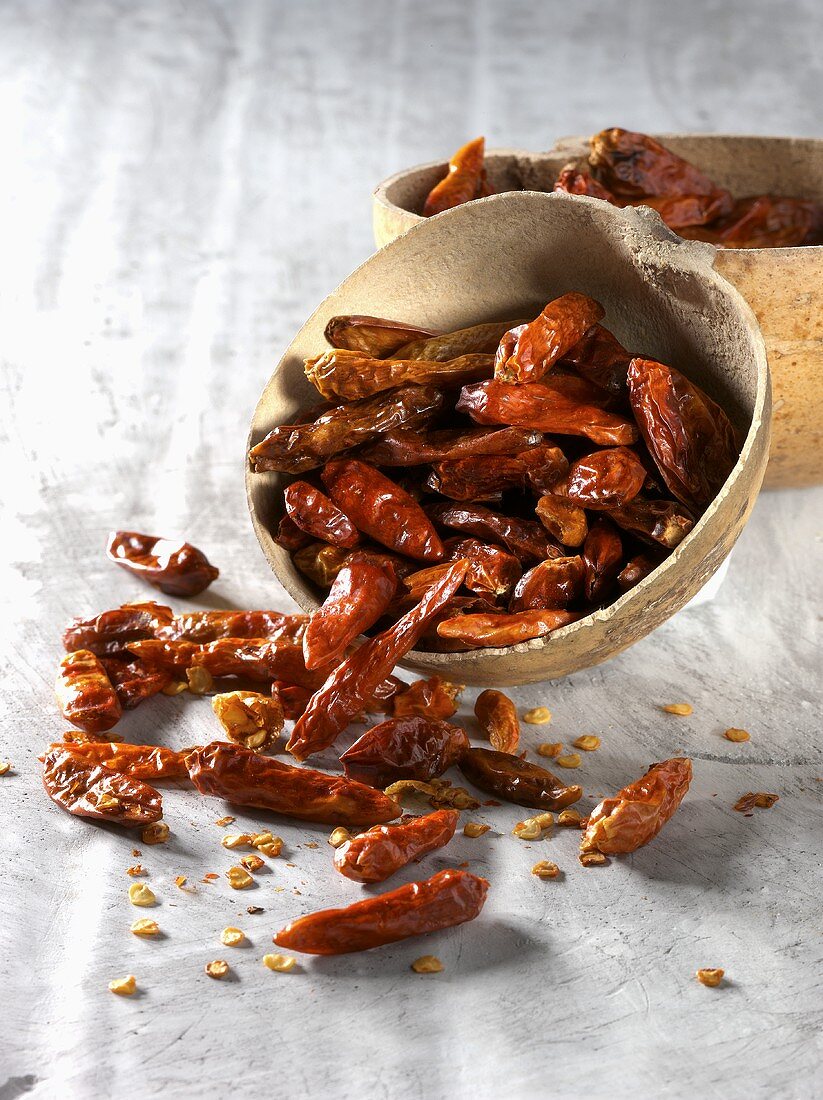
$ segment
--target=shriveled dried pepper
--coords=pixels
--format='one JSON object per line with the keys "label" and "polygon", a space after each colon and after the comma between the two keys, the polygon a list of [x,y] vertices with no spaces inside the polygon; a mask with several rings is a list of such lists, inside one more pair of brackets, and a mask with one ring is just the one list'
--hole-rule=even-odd
{"label": "shriveled dried pepper", "polygon": [[296,552],[293,556],[294,563],[301,572],[315,583],[324,588],[329,588],[350,555],[350,551],[324,543],[315,542]]}
{"label": "shriveled dried pepper", "polygon": [[329,410],[310,423],[278,426],[248,452],[252,470],[300,473],[322,466],[325,460],[350,448],[371,442],[385,432],[402,428],[414,430],[425,427],[442,408],[444,403],[443,394],[433,386],[408,386]]}
{"label": "shriveled dried pepper", "polygon": [[561,609],[532,609],[513,613],[500,612],[466,614],[444,620],[437,627],[438,636],[447,639],[459,640],[467,649],[510,646],[543,636],[569,624],[581,617],[579,613]]}
{"label": "shriveled dried pepper", "polygon": [[110,534],[106,552],[109,559],[140,577],[166,594],[178,596],[195,596],[205,590],[219,575],[219,570],[211,565],[200,550],[186,542],[177,542],[163,538],[129,531],[116,531]]}
{"label": "shriveled dried pepper", "polygon": [[427,508],[428,515],[438,524],[493,542],[500,542],[514,555],[522,561],[541,560],[550,557],[561,556],[561,552],[539,522],[499,514],[480,505],[464,504],[435,504]]}
{"label": "shriveled dried pepper", "polygon": [[574,547],[580,546],[585,540],[589,528],[585,512],[578,504],[556,493],[542,495],[536,506],[535,512],[542,524],[552,536],[565,546]]}
{"label": "shriveled dried pepper", "polygon": [[402,779],[428,780],[441,775],[456,762],[469,746],[468,737],[462,729],[442,719],[425,716],[414,715],[389,719],[367,730],[340,758],[347,775],[358,780],[381,788]]}
{"label": "shriveled dried pepper", "polygon": [[81,743],[55,743],[50,746],[47,755],[55,751],[67,751],[90,768],[100,765],[114,772],[139,780],[188,779],[188,770],[186,764],[186,753],[191,750],[177,751],[165,747],[118,742],[88,741]]}
{"label": "shriveled dried pepper", "polygon": [[508,553],[499,547],[470,538],[452,538],[444,541],[447,562],[465,558],[471,561],[463,585],[471,591],[481,594],[489,593],[494,596],[506,596],[518,581],[523,571],[517,556]]}
{"label": "shriveled dried pepper", "polygon": [[90,618],[79,617],[72,620],[63,634],[63,643],[66,651],[89,650],[99,656],[116,656],[124,654],[126,642],[155,637],[159,629],[173,621],[173,612],[169,607],[151,601],[125,604],[118,608],[108,610]]}
{"label": "shriveled dried pepper", "polygon": [[435,332],[409,324],[366,315],[339,315],[331,318],[327,323],[324,332],[327,341],[333,347],[357,352],[365,355],[381,358],[390,355],[398,349],[413,340],[430,338],[436,336]]}
{"label": "shriveled dried pepper", "polygon": [[577,344],[564,355],[561,366],[571,366],[584,378],[617,397],[624,398],[627,392],[627,372],[632,355],[609,330],[598,324],[592,327]]}
{"label": "shriveled dried pepper", "polygon": [[669,549],[676,547],[694,526],[694,521],[688,510],[672,501],[660,500],[643,500],[637,498],[623,507],[609,509],[608,515],[617,525],[647,541],[660,544]]}
{"label": "shriveled dried pepper", "polygon": [[99,658],[89,650],[80,650],[66,655],[61,662],[55,686],[56,695],[61,712],[68,722],[80,729],[90,733],[99,733],[109,730],[115,726],[122,716],[122,708],[114,687]]}
{"label": "shriveled dried pepper", "polygon": [[724,411],[697,386],[677,370],[652,360],[634,358],[628,370],[629,395],[635,417],[647,446],[667,486],[674,496],[692,510],[700,511],[708,505],[722,486],[735,464],[739,453],[735,431]]}
{"label": "shriveled dried pepper", "polygon": [[598,302],[584,294],[570,292],[548,303],[536,319],[528,324],[516,327],[502,337],[495,359],[494,368],[495,378],[501,382],[522,384],[539,381],[583,336],[588,329],[603,318],[605,311]]}
{"label": "shriveled dried pepper", "polygon": [[360,542],[359,532],[345,513],[318,489],[307,482],[298,480],[288,485],[284,491],[284,502],[288,516],[295,525],[313,538],[322,540],[335,546],[351,549]]}
{"label": "shriveled dried pepper", "polygon": [[679,231],[685,237],[708,241],[722,248],[752,248],[793,247],[823,243],[823,204],[810,200],[770,195],[759,195],[738,200],[729,214],[708,225],[684,228]]}
{"label": "shriveled dried pepper", "polygon": [[167,623],[154,631],[152,636],[158,639],[172,641],[187,641],[205,644],[222,638],[269,639],[273,640],[284,637],[299,638],[309,617],[303,614],[291,614],[270,610],[208,610],[188,613],[174,617]]}
{"label": "shriveled dried pepper", "polygon": [[440,386],[457,386],[492,376],[494,357],[485,353],[471,353],[445,361],[395,358],[383,359],[368,357],[353,351],[333,350],[305,360],[305,375],[321,395],[331,400],[352,401],[365,398],[407,384],[432,384]]}
{"label": "shriveled dried pepper", "polygon": [[404,359],[418,359],[444,361],[456,358],[463,355],[479,353],[494,354],[503,335],[511,328],[521,323],[521,319],[481,323],[431,337],[415,340],[397,349],[397,357]]}
{"label": "shriveled dried pepper", "polygon": [[271,695],[280,705],[284,718],[290,721],[296,721],[304,711],[313,692],[308,688],[278,680],[271,685]]}
{"label": "shriveled dried pepper", "polygon": [[639,438],[636,426],[624,417],[594,405],[579,402],[560,390],[556,384],[530,383],[523,385],[512,385],[493,379],[464,386],[456,407],[457,411],[467,413],[475,422],[488,425],[501,424],[560,434],[585,436],[604,446],[631,444]]}
{"label": "shriveled dried pepper", "polygon": [[211,701],[213,710],[230,741],[256,752],[269,749],[276,744],[284,723],[284,711],[279,695],[274,693],[268,696],[261,693],[238,690],[214,695]]}
{"label": "shriveled dried pepper", "polygon": [[488,881],[465,871],[449,869],[442,871],[426,880],[405,885],[382,895],[365,899],[348,907],[319,911],[293,921],[273,937],[279,947],[311,954],[333,955],[366,950],[422,934],[454,926],[475,918],[482,909],[488,888]]}
{"label": "shriveled dried pepper", "polygon": [[646,469],[635,453],[626,447],[615,447],[598,450],[573,462],[570,468],[566,486],[569,499],[584,507],[594,509],[613,506],[621,506],[634,499],[643,488],[646,478]]}
{"label": "shriveled dried pepper", "polygon": [[582,555],[585,570],[584,579],[584,592],[586,600],[591,603],[599,602],[610,589],[621,567],[623,552],[622,541],[614,526],[602,517],[598,517],[592,525],[583,546]]}
{"label": "shriveled dried pepper", "polygon": [[187,763],[191,780],[201,793],[223,798],[234,804],[266,809],[297,819],[340,825],[369,825],[383,823],[400,816],[400,807],[380,791],[342,776],[329,775],[313,769],[296,767],[225,742],[213,742],[188,753]]}
{"label": "shriveled dried pepper", "polygon": [[166,641],[154,639],[129,644],[129,649],[148,666],[183,672],[188,668],[203,667],[214,677],[239,676],[258,681],[273,681],[278,679],[308,687],[315,687],[323,681],[325,670],[307,670],[303,659],[302,638],[285,637],[277,639],[248,639],[222,638],[202,645],[186,641]]}
{"label": "shriveled dried pepper", "polygon": [[543,434],[534,430],[515,428],[474,428],[420,433],[403,429],[387,433],[359,454],[362,460],[383,466],[414,466],[482,455],[507,455],[518,454],[541,443]]}
{"label": "shriveled dried pepper", "polygon": [[417,680],[394,696],[391,706],[391,713],[393,717],[419,716],[446,719],[455,714],[458,708],[457,699],[464,688],[461,685],[442,680],[438,675],[430,678]]}
{"label": "shriveled dried pepper", "polygon": [[305,712],[295,725],[287,748],[300,760],[329,745],[360,711],[395,665],[413,646],[460,586],[465,576],[468,563],[462,560],[453,564],[447,574],[432,586],[417,606],[405,614],[390,628],[364,644],[336,668],[312,698]]}
{"label": "shriveled dried pepper", "polygon": [[586,571],[584,561],[580,555],[545,560],[538,564],[522,576],[512,594],[509,604],[509,610],[515,612],[540,608],[558,608],[567,607],[576,601],[582,593]]}
{"label": "shriveled dried pepper", "polygon": [[133,827],[146,825],[158,821],[162,816],[162,798],[158,791],[142,781],[90,762],[74,750],[85,746],[72,745],[70,749],[62,747],[53,748],[45,754],[43,769],[43,785],[49,797],[69,813],[77,816],[107,821]]}
{"label": "shriveled dried pepper", "polygon": [[672,758],[661,763],[653,764],[643,777],[623,788],[613,797],[604,799],[589,816],[586,830],[581,841],[581,853],[597,851],[606,854],[620,854],[632,852],[653,839],[678,808],[691,783],[692,767],[689,758]]}
{"label": "shriveled dried pepper", "polygon": [[577,195],[585,195],[601,199],[615,204],[615,197],[611,192],[588,173],[577,169],[574,162],[563,167],[553,187],[553,191]]}
{"label": "shriveled dried pepper", "polygon": [[103,656],[99,659],[115,691],[122,709],[133,709],[145,700],[158,694],[170,683],[171,675],[163,670],[149,668],[136,658],[129,660],[118,657],[107,657]]}
{"label": "shriveled dried pepper", "polygon": [[484,165],[485,139],[481,136],[465,144],[449,159],[447,175],[432,188],[425,201],[422,212],[424,217],[428,217],[480,197],[486,190],[487,184]]}
{"label": "shriveled dried pepper", "polygon": [[307,669],[315,669],[341,657],[350,643],[376,623],[388,608],[396,592],[398,581],[392,565],[366,553],[355,553],[350,556],[337,575],[324,602],[311,617],[303,638],[303,652]]}
{"label": "shriveled dried pepper", "polygon": [[512,700],[503,693],[494,689],[487,689],[479,694],[475,703],[475,715],[482,731],[489,741],[493,749],[502,752],[512,754],[516,753],[519,741],[520,730],[517,710]]}
{"label": "shriveled dried pepper", "polygon": [[582,794],[581,786],[566,786],[562,781],[542,767],[513,755],[491,749],[471,748],[460,757],[459,768],[466,778],[479,789],[515,804],[552,811],[558,811],[579,800]]}
{"label": "shriveled dried pepper", "polygon": [[627,591],[635,586],[655,569],[660,563],[660,558],[649,554],[639,554],[628,561],[617,576],[617,583],[621,591]]}
{"label": "shriveled dried pepper", "polygon": [[354,459],[341,459],[328,463],[323,472],[323,480],[333,499],[346,513],[359,529],[390,549],[419,560],[438,561],[444,556],[442,543],[433,526],[417,502],[395,483],[372,467]]}
{"label": "shriveled dried pepper", "polygon": [[460,813],[456,810],[442,809],[395,824],[374,826],[369,830],[352,838],[336,849],[334,855],[334,868],[350,880],[363,883],[383,882],[410,862],[446,845],[454,834]]}

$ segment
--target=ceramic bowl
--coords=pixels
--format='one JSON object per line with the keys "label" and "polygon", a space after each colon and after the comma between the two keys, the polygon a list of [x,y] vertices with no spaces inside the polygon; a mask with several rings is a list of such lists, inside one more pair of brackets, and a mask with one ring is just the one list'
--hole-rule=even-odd
{"label": "ceramic bowl", "polygon": [[[303,359],[324,349],[324,326],[334,314],[367,313],[446,330],[484,321],[535,314],[547,301],[569,290],[586,291],[605,305],[605,324],[628,346],[683,370],[727,409],[745,441],[740,458],[720,493],[680,546],[651,574],[612,605],[546,637],[510,647],[449,654],[412,651],[402,663],[416,671],[470,684],[517,684],[559,677],[606,660],[640,639],[685,605],[715,573],[741,532],[760,488],[768,456],[771,397],[764,345],[752,312],[739,293],[713,269],[714,250],[703,244],[681,241],[649,209],[617,209],[596,200],[529,192],[509,192],[463,206],[416,226],[366,261],[319,306],[293,340],[263,390],[251,424],[249,446],[258,443],[274,426],[293,422],[297,414],[319,398],[303,374]],[[282,514],[283,475],[247,472],[245,481],[255,533],[276,576],[301,607],[311,612],[323,597],[272,538]]]}
{"label": "ceramic bowl", "polygon": [[[770,459],[765,482],[766,488],[823,484],[823,302],[823,246],[789,248],[718,250],[713,260],[716,270],[733,284],[752,306],[764,337],[772,378],[774,402]],[[676,153],[689,159],[737,197],[764,192],[823,200],[823,140],[733,135],[654,135]],[[387,179],[375,190],[373,207],[374,235],[380,247],[422,221],[420,213],[427,192],[446,172],[444,161],[410,168]],[[550,191],[560,169],[570,161],[583,161],[589,152],[586,137],[563,138],[546,154],[518,150],[492,150],[487,156],[490,180],[497,190],[516,189]]]}

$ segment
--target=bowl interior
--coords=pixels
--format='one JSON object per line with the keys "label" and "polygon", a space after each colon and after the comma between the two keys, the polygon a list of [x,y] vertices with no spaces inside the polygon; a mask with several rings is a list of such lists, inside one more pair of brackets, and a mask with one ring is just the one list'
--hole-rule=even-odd
{"label": "bowl interior", "polygon": [[[503,650],[483,650],[480,655],[411,653],[407,662],[415,668],[486,661],[495,654],[556,649],[595,626],[603,636],[595,646],[582,645],[574,667],[594,663],[641,636],[686,602],[720,563],[731,542],[706,574],[706,547],[724,541],[711,535],[702,550],[699,535],[732,490],[758,435],[769,434],[762,415],[768,399],[768,378],[762,342],[750,311],[735,290],[711,269],[712,248],[675,237],[651,210],[620,210],[594,200],[572,199],[565,195],[510,192],[473,203],[422,223],[369,259],[323,302],[298,333],[264,389],[252,421],[249,443],[255,445],[276,425],[292,422],[298,413],[320,399],[303,374],[303,359],[325,348],[323,330],[331,315],[368,312],[445,331],[483,321],[536,313],[549,300],[569,290],[584,291],[601,301],[607,311],[604,322],[629,348],[682,369],[727,410],[746,441],[741,458],[721,494],[685,541],[652,575],[609,607],[545,638]],[[264,553],[284,586],[302,607],[311,611],[321,599],[319,591],[295,569],[288,554],[272,540],[282,513],[282,474],[247,472],[247,489],[252,519]],[[685,558],[688,576],[661,605],[659,595],[666,592],[665,573],[678,569]],[[739,499],[734,507],[739,518],[748,508]],[[650,601],[665,613],[648,615]],[[689,558],[689,545],[699,543]]]}

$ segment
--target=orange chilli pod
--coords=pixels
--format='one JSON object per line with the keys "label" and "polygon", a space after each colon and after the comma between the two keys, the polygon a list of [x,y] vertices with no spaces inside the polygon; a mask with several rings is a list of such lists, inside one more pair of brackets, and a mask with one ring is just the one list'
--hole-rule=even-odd
{"label": "orange chilli pod", "polygon": [[187,751],[177,751],[162,747],[129,743],[88,741],[81,743],[54,743],[48,751],[65,750],[91,767],[99,765],[137,780],[183,779],[188,780],[189,776],[186,760]]}
{"label": "orange chilli pod", "polygon": [[579,799],[583,793],[580,786],[566,786],[555,776],[547,770],[535,764],[508,753],[483,748],[471,748],[460,757],[459,768],[468,780],[481,790],[519,805],[553,811],[561,810]]}
{"label": "orange chilli pod", "polygon": [[485,139],[481,136],[465,144],[449,160],[447,175],[430,190],[423,207],[423,216],[428,217],[480,197],[484,193],[488,194],[492,193],[486,181],[484,163]]}
{"label": "orange chilli pod", "polygon": [[324,494],[307,482],[298,480],[287,486],[284,492],[284,499],[287,515],[298,528],[312,537],[329,543],[333,545],[350,549],[357,545],[360,540],[358,531],[346,515]]}
{"label": "orange chilli pod", "polygon": [[122,716],[122,709],[116,691],[99,658],[89,650],[80,650],[66,655],[61,662],[55,686],[58,703],[65,719],[78,728],[90,733],[101,733],[114,727]]}
{"label": "orange chilli pod", "polygon": [[493,689],[487,689],[478,695],[475,705],[475,715],[484,734],[494,750],[512,754],[516,753],[519,741],[520,730],[516,707],[510,698],[503,693]]}
{"label": "orange chilli pod", "polygon": [[390,718],[368,730],[339,757],[347,776],[381,788],[402,779],[428,780],[439,776],[458,761],[465,750],[469,749],[469,740],[464,730],[442,719],[419,715]]}
{"label": "orange chilli pod", "polygon": [[212,566],[201,551],[187,542],[180,542],[135,532],[117,531],[110,534],[106,552],[110,560],[139,576],[166,594],[185,597],[198,595],[219,577],[219,570]]}
{"label": "orange chilli pod", "polygon": [[460,641],[468,648],[505,647],[542,636],[580,619],[580,614],[563,609],[532,609],[514,613],[498,612],[467,614],[446,619],[437,626],[437,633],[440,638]]}
{"label": "orange chilli pod", "polygon": [[633,852],[653,839],[678,808],[689,787],[692,776],[692,766],[689,758],[673,758],[661,763],[653,764],[643,777],[623,788],[614,797],[604,799],[589,816],[586,830],[581,841],[581,852],[599,851],[605,854],[620,854]]}
{"label": "orange chilli pod", "polygon": [[363,883],[382,882],[413,860],[418,860],[427,854],[446,845],[453,836],[459,817],[459,811],[443,809],[396,824],[376,826],[344,843],[334,853],[334,867],[345,877]]}
{"label": "orange chilli pod", "polygon": [[495,360],[495,377],[502,382],[526,383],[539,381],[583,336],[589,328],[602,319],[605,313],[601,305],[586,295],[571,291],[548,303],[536,319],[530,323],[516,327],[503,336]]}
{"label": "orange chilli pod", "polygon": [[404,323],[366,315],[338,315],[330,319],[326,326],[324,334],[329,344],[333,347],[349,350],[380,358],[390,355],[399,348],[413,340],[437,336],[435,332]]}
{"label": "orange chilli pod", "polygon": [[162,798],[158,791],[142,781],[90,762],[72,747],[54,746],[45,754],[43,768],[43,782],[45,790],[51,799],[72,815],[135,827],[153,823],[162,817]]}

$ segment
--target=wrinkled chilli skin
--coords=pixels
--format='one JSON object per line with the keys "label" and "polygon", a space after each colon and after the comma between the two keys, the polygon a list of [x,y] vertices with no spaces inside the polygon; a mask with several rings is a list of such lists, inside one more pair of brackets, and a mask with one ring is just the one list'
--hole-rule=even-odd
{"label": "wrinkled chilli skin", "polygon": [[213,742],[207,746],[193,750],[186,756],[190,779],[201,793],[225,799],[233,804],[265,809],[296,819],[336,825],[367,826],[386,822],[400,816],[401,808],[381,791],[338,775],[331,775],[312,769],[295,767],[226,742]]}
{"label": "wrinkled chilli skin", "polygon": [[689,758],[673,758],[652,765],[643,777],[628,785],[611,798],[604,799],[589,816],[588,825],[581,841],[581,853],[598,851],[606,854],[621,854],[633,852],[653,839],[678,808],[689,787],[692,776],[692,766]]}
{"label": "wrinkled chilli skin", "polygon": [[360,542],[359,532],[349,518],[326,496],[315,487],[304,481],[298,480],[287,486],[284,492],[284,499],[287,515],[298,528],[312,537],[336,546],[351,549]]}
{"label": "wrinkled chilli skin", "polygon": [[576,555],[567,557],[549,559],[539,564],[523,575],[513,591],[509,604],[509,610],[515,612],[533,609],[560,608],[566,607],[579,598],[583,591],[586,569],[582,557]]}
{"label": "wrinkled chilli skin", "polygon": [[74,726],[89,733],[99,733],[112,729],[122,717],[122,708],[114,687],[98,657],[89,650],[80,650],[66,655],[61,662],[55,686],[58,703],[63,717]]}
{"label": "wrinkled chilli skin", "polygon": [[477,324],[426,339],[419,339],[405,345],[398,350],[397,357],[403,359],[416,359],[446,361],[462,355],[478,353],[494,354],[503,335],[511,328],[521,323],[521,319]]}
{"label": "wrinkled chilli skin", "polygon": [[596,451],[573,462],[570,468],[567,483],[568,498],[586,508],[597,509],[613,506],[621,506],[634,499],[643,488],[647,475],[643,464],[634,452],[625,447],[616,447]]}
{"label": "wrinkled chilli skin", "polygon": [[737,200],[731,213],[708,226],[684,228],[681,232],[684,237],[708,241],[722,248],[753,248],[790,247],[823,243],[823,205],[810,200],[769,195],[762,195]]}
{"label": "wrinkled chilli skin", "polygon": [[489,593],[495,596],[505,596],[510,592],[521,576],[522,569],[518,558],[498,547],[469,538],[451,538],[444,542],[447,561],[454,561],[463,558],[469,559],[470,565],[463,585],[471,591],[482,594]]}
{"label": "wrinkled chilli skin", "polygon": [[185,542],[179,542],[135,532],[117,531],[110,534],[106,552],[109,559],[143,579],[167,595],[186,597],[200,595],[219,575],[219,570],[211,565],[200,550]]}
{"label": "wrinkled chilli skin", "polygon": [[307,379],[312,383],[321,395],[331,400],[352,401],[365,398],[408,383],[458,386],[468,382],[490,377],[493,370],[493,357],[486,353],[466,354],[447,361],[412,359],[382,359],[367,357],[356,352],[333,350],[305,360],[304,368]]}
{"label": "wrinkled chilli skin", "polygon": [[405,885],[387,893],[358,902],[346,908],[330,909],[313,913],[293,921],[274,936],[274,941],[280,948],[318,955],[334,955],[366,950],[414,936],[447,928],[474,919],[482,910],[489,884],[486,880],[465,871],[449,869],[442,871],[426,880]]}
{"label": "wrinkled chilli skin", "polygon": [[422,212],[423,217],[429,217],[487,194],[492,193],[486,180],[484,164],[485,139],[481,136],[465,144],[449,160],[447,175],[432,188],[425,201]]}
{"label": "wrinkled chilli skin", "polygon": [[306,546],[311,540],[311,536],[298,526],[289,515],[285,514],[280,519],[275,540],[282,548],[292,553]]}
{"label": "wrinkled chilli skin", "polygon": [[393,717],[419,716],[445,719],[450,717],[458,710],[457,697],[462,690],[462,686],[442,680],[438,675],[430,678],[415,681],[404,690],[397,693],[392,700],[391,713]]}
{"label": "wrinkled chilli skin", "polygon": [[469,746],[468,737],[462,729],[442,719],[418,715],[392,718],[366,731],[340,758],[347,776],[380,788],[402,779],[414,779],[426,781],[439,776],[458,761]]}
{"label": "wrinkled chilli skin", "polygon": [[483,734],[489,741],[493,749],[502,752],[512,754],[516,753],[519,741],[520,730],[516,707],[510,698],[503,693],[493,689],[488,689],[479,694],[475,703],[475,714]]}
{"label": "wrinkled chilli skin", "polygon": [[515,455],[542,443],[542,433],[532,430],[513,428],[476,428],[472,429],[439,431],[426,434],[403,430],[388,433],[360,454],[361,460],[383,466],[408,467],[483,455]]}
{"label": "wrinkled chilli skin", "polygon": [[499,514],[479,505],[469,504],[445,504],[433,504],[426,509],[431,519],[442,525],[493,542],[500,542],[521,561],[541,560],[562,555],[559,549],[548,536],[541,524],[533,520],[524,520]]}
{"label": "wrinkled chilli skin", "polygon": [[603,318],[605,311],[600,304],[587,296],[576,292],[570,292],[548,303],[539,316],[529,324],[519,326],[504,335],[498,348],[494,364],[495,378],[502,382],[520,384],[539,381],[569,351],[578,343],[588,329]]}
{"label": "wrinkled chilli skin", "polygon": [[82,743],[53,743],[48,751],[67,751],[91,768],[100,765],[112,771],[140,780],[181,779],[188,780],[189,776],[186,764],[186,752],[155,746],[103,741],[97,742],[90,741]]}
{"label": "wrinkled chilli skin", "polygon": [[675,548],[694,526],[694,521],[686,509],[672,501],[660,500],[642,500],[636,499],[623,507],[610,509],[608,515],[618,526],[653,544],[659,544],[669,549]]}
{"label": "wrinkled chilli skin", "polygon": [[698,387],[678,371],[652,360],[634,358],[628,372],[629,394],[634,415],[648,449],[668,488],[675,497],[693,511],[700,512],[710,503],[724,483],[737,461],[739,451],[734,429],[724,411]]}
{"label": "wrinkled chilli skin", "polygon": [[324,334],[327,341],[332,347],[357,352],[361,354],[377,358],[382,358],[390,355],[412,340],[437,336],[436,332],[400,322],[364,315],[340,315],[331,318],[326,326]]}
{"label": "wrinkled chilli skin", "polygon": [[377,622],[388,608],[397,590],[398,582],[392,564],[362,553],[357,553],[350,556],[336,577],[323,604],[311,617],[303,637],[303,651],[306,669],[316,669],[342,657],[348,645]]}
{"label": "wrinkled chilli skin", "polygon": [[135,827],[151,824],[162,818],[162,798],[158,791],[141,780],[119,773],[99,764],[90,763],[85,757],[78,754],[74,749],[86,747],[73,745],[71,749],[55,747],[45,754],[43,768],[43,785],[49,797],[70,814]]}
{"label": "wrinkled chilli skin", "polygon": [[312,543],[293,554],[293,562],[299,570],[321,588],[329,588],[350,555],[350,551],[324,543]]}
{"label": "wrinkled chilli skin", "polygon": [[580,786],[566,786],[555,776],[542,767],[509,754],[490,749],[472,748],[460,757],[459,769],[470,782],[481,790],[519,805],[553,811],[558,811],[579,800],[583,792]]}
{"label": "wrinkled chilli skin", "polygon": [[639,554],[628,561],[617,577],[617,583],[621,591],[627,591],[636,585],[653,571],[660,563],[661,558],[656,558],[649,554]]}
{"label": "wrinkled chilli skin", "polygon": [[623,555],[622,539],[613,525],[600,516],[592,526],[583,546],[582,556],[584,565],[584,592],[586,600],[591,603],[597,603],[609,592],[620,569]]}
{"label": "wrinkled chilli skin", "polygon": [[178,640],[204,644],[224,638],[257,639],[299,638],[309,616],[302,614],[285,614],[274,610],[226,611],[214,611],[193,612],[173,617],[170,622],[156,630],[153,636],[158,639],[171,641]]}
{"label": "wrinkled chilli skin", "polygon": [[589,174],[578,170],[573,162],[565,166],[561,171],[553,187],[554,192],[562,192],[575,195],[585,195],[601,199],[614,204],[616,200],[614,195],[605,187]]}
{"label": "wrinkled chilli skin", "polygon": [[158,669],[150,669],[137,659],[126,660],[119,657],[104,657],[99,659],[114,689],[123,710],[133,709],[145,700],[158,694],[169,684],[172,678],[169,672]]}
{"label": "wrinkled chilli skin", "polygon": [[390,674],[395,665],[414,645],[461,585],[469,563],[462,560],[453,564],[448,572],[432,586],[417,606],[406,613],[390,628],[365,643],[337,667],[311,699],[305,712],[295,725],[287,749],[301,760],[331,744],[372,697],[379,684]]}
{"label": "wrinkled chilli skin", "polygon": [[563,358],[562,365],[573,367],[583,377],[616,397],[625,397],[627,393],[627,371],[632,356],[610,331],[598,324],[592,327],[575,347],[570,350]]}
{"label": "wrinkled chilli skin", "polygon": [[531,383],[524,385],[511,385],[494,379],[464,386],[456,407],[458,412],[465,412],[477,423],[486,425],[497,424],[536,429],[542,432],[584,436],[603,446],[632,444],[638,440],[637,427],[624,417],[595,406],[579,402],[547,384]]}
{"label": "wrinkled chilli skin", "polygon": [[467,649],[510,646],[543,636],[575,621],[581,617],[581,613],[560,609],[532,609],[513,613],[499,612],[467,614],[444,620],[437,627],[438,636],[446,639],[459,640]]}
{"label": "wrinkled chilli skin", "polygon": [[334,852],[334,868],[352,881],[364,883],[383,882],[413,860],[418,860],[427,854],[446,845],[454,834],[459,817],[459,811],[443,809],[393,825],[379,825],[349,840]]}
{"label": "wrinkled chilli skin", "polygon": [[64,632],[63,639],[64,648],[69,652],[80,650],[89,650],[99,656],[117,656],[125,653],[125,643],[155,636],[159,630],[173,621],[173,612],[169,607],[151,601],[125,604],[118,608],[105,611],[96,616],[86,619],[79,617],[72,620]]}
{"label": "wrinkled chilli skin", "polygon": [[554,538],[564,546],[575,547],[580,546],[586,538],[588,529],[588,521],[584,510],[576,503],[562,496],[551,493],[543,495],[537,503],[535,510],[538,519]]}
{"label": "wrinkled chilli skin", "polygon": [[323,481],[336,504],[343,509],[359,529],[390,549],[418,560],[439,562],[443,557],[443,545],[432,524],[420,506],[408,493],[375,469],[355,459],[341,459],[328,463],[322,474]]}
{"label": "wrinkled chilli skin", "polygon": [[350,448],[371,442],[385,432],[402,428],[412,430],[424,428],[444,406],[444,395],[432,386],[408,386],[332,409],[318,417],[314,422],[294,425],[282,425],[276,428],[248,453],[252,470],[300,473],[323,466],[324,460]]}

